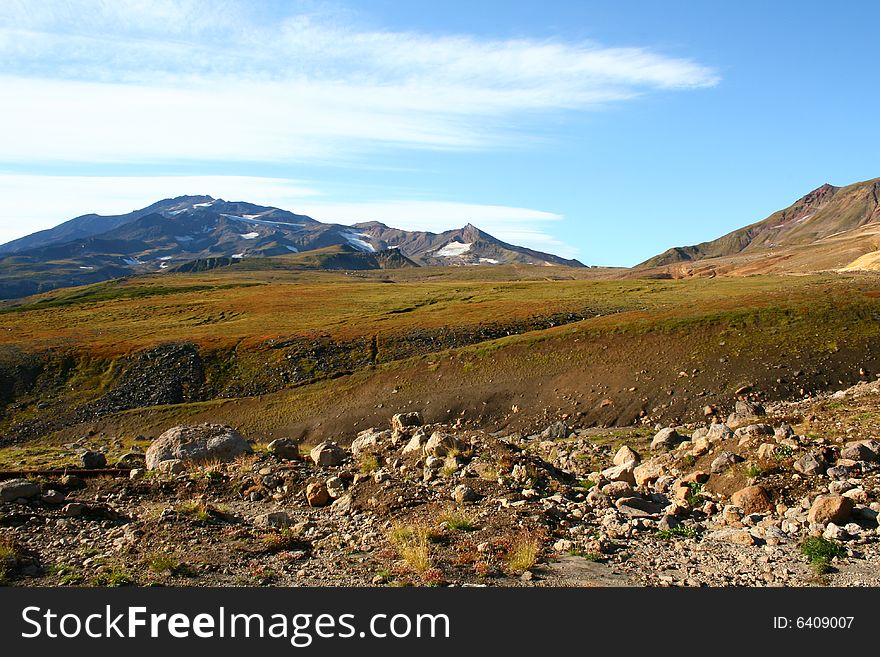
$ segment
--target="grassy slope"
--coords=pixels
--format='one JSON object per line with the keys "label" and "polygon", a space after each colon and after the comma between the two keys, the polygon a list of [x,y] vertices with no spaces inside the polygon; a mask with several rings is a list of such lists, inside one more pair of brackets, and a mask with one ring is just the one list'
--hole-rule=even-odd
{"label": "grassy slope", "polygon": [[[629,424],[643,414],[663,422],[690,416],[706,402],[730,403],[734,389],[750,382],[771,399],[798,395],[800,390],[826,389],[857,377],[858,367],[880,372],[880,278],[864,276],[760,277],[682,281],[542,280],[534,269],[512,271],[520,280],[475,281],[473,270],[446,271],[384,272],[367,275],[218,272],[126,281],[70,291],[49,297],[52,307],[24,306],[0,315],[0,344],[20,350],[71,349],[91,355],[74,366],[70,404],[111,387],[119,373],[107,356],[170,340],[192,340],[211,347],[223,343],[251,344],[258,354],[260,342],[271,337],[328,333],[338,337],[398,333],[430,327],[461,326],[585,308],[602,314],[585,321],[364,368],[346,376],[258,396],[128,410],[60,430],[33,443],[43,458],[54,453],[52,447],[91,432],[93,442],[106,441],[122,451],[139,434],[154,435],[182,421],[224,421],[261,440],[290,434],[313,441],[323,437],[350,439],[358,429],[385,423],[393,411],[420,410],[432,421],[460,418],[485,424],[530,429],[567,414],[578,423],[598,425]],[[21,461],[21,448],[7,448],[0,456],[0,463]],[[17,420],[39,412],[32,404],[14,414]]]}

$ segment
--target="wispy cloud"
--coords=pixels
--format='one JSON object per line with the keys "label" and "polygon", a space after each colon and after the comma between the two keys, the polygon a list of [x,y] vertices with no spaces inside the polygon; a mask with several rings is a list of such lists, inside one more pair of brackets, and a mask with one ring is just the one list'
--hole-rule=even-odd
{"label": "wispy cloud", "polygon": [[254,3],[189,0],[158,0],[153,2],[81,0],[77,2],[3,3],[0,7],[0,79],[4,92],[0,107],[0,159],[9,162],[58,161],[121,162],[216,161],[289,161],[356,157],[380,147],[434,149],[485,149],[522,138],[539,112],[587,109],[654,91],[698,88],[717,84],[717,73],[699,63],[639,48],[610,48],[598,44],[526,39],[504,40],[377,30],[364,26],[355,14],[294,12],[279,16],[262,15]]}
{"label": "wispy cloud", "polygon": [[551,237],[545,229],[562,218],[559,214],[526,208],[427,200],[388,200],[340,203],[328,202],[316,186],[306,181],[281,178],[241,176],[56,176],[0,174],[0,243],[50,227],[75,216],[89,213],[120,214],[144,207],[164,197],[194,194],[205,194],[228,200],[242,200],[308,214],[321,221],[346,224],[377,220],[398,228],[437,232],[460,227],[469,222],[505,241],[569,257],[577,256],[575,248]]}

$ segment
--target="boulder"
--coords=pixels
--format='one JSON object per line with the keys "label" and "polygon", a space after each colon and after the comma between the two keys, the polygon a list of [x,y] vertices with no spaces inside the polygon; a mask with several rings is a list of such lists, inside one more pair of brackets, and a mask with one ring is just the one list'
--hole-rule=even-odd
{"label": "boulder", "polygon": [[808,513],[808,519],[810,523],[823,524],[834,523],[838,525],[844,524],[848,519],[854,507],[854,504],[852,499],[839,495],[827,494],[829,495],[819,495],[814,501]]}
{"label": "boulder", "polygon": [[377,429],[369,429],[359,433],[351,445],[352,454],[356,459],[360,453],[376,449],[382,441],[390,439],[392,434],[390,430],[381,431]]}
{"label": "boulder", "polygon": [[41,491],[41,487],[38,483],[25,479],[11,479],[13,480],[0,481],[0,502],[10,502],[19,499],[29,499],[40,495]]}
{"label": "boulder", "polygon": [[345,494],[345,486],[343,480],[339,477],[334,476],[327,479],[325,483],[327,491],[332,498],[336,499]]}
{"label": "boulder", "polygon": [[541,439],[546,440],[557,440],[567,438],[569,433],[569,428],[563,421],[558,421],[547,427],[541,434]]}
{"label": "boulder", "polygon": [[624,481],[615,481],[605,485],[601,489],[602,493],[614,499],[622,497],[632,497],[634,493],[632,486],[628,483]]}
{"label": "boulder", "polygon": [[410,412],[406,413],[395,414],[391,420],[391,424],[392,430],[402,431],[408,428],[415,427],[419,427],[423,424],[421,416],[418,412]]}
{"label": "boulder", "polygon": [[334,442],[326,441],[319,444],[312,449],[310,453],[310,457],[315,464],[322,467],[333,467],[341,465],[347,459],[348,455],[346,451]]}
{"label": "boulder", "polygon": [[639,465],[633,469],[633,475],[635,484],[640,487],[655,481],[664,475],[664,469],[662,465],[655,462],[649,461]]}
{"label": "boulder", "polygon": [[606,469],[601,472],[602,476],[611,482],[616,482],[620,481],[625,482],[631,485],[635,485],[636,481],[634,475],[634,462],[627,462],[621,465],[617,465]]}
{"label": "boulder", "polygon": [[735,492],[731,497],[731,503],[736,506],[742,509],[746,515],[755,514],[763,514],[770,513],[774,510],[774,506],[769,494],[763,486],[756,485],[746,487]]}
{"label": "boulder", "polygon": [[106,456],[103,453],[95,451],[86,451],[80,455],[81,462],[84,469],[101,469],[106,468],[107,464]]}
{"label": "boulder", "polygon": [[709,426],[706,437],[709,442],[712,443],[718,442],[730,439],[733,435],[733,432],[727,424],[723,423],[714,423]]}
{"label": "boulder", "polygon": [[276,458],[283,460],[300,460],[300,453],[299,444],[293,438],[280,438],[272,441],[267,445],[267,452]]}
{"label": "boulder", "polygon": [[843,459],[855,461],[871,462],[877,460],[877,453],[862,441],[848,443],[840,452],[840,458]]}
{"label": "boulder", "polygon": [[324,482],[315,482],[307,485],[305,492],[305,497],[310,507],[317,507],[326,506],[330,501],[330,495]]}
{"label": "boulder", "polygon": [[440,432],[434,432],[424,446],[424,454],[437,457],[444,457],[454,452],[459,453],[466,451],[469,445],[452,434]]}
{"label": "boulder", "polygon": [[401,450],[401,454],[405,455],[413,453],[423,453],[424,446],[427,441],[427,436],[421,432],[417,432]]}
{"label": "boulder", "polygon": [[478,494],[473,489],[468,486],[461,484],[454,489],[452,496],[455,501],[460,504],[476,502],[479,498]]}
{"label": "boulder", "polygon": [[613,458],[613,464],[619,466],[628,463],[638,464],[641,460],[640,455],[628,446],[624,445],[618,449]]}
{"label": "boulder", "polygon": [[744,461],[744,458],[738,455],[728,451],[723,451],[713,460],[710,466],[711,472],[717,474],[725,471],[737,463]]}
{"label": "boulder", "polygon": [[827,468],[827,464],[824,459],[820,454],[812,453],[808,453],[796,460],[793,465],[794,469],[798,472],[807,476],[815,476],[823,474]]}
{"label": "boulder", "polygon": [[655,435],[651,443],[650,449],[653,451],[660,450],[667,450],[673,448],[686,439],[684,437],[677,433],[675,429],[670,427],[662,429]]}
{"label": "boulder", "polygon": [[633,518],[648,517],[659,515],[663,511],[664,505],[646,500],[640,497],[632,496],[634,497],[624,497],[620,498],[615,502],[615,506],[620,512]]}
{"label": "boulder", "polygon": [[176,426],[164,432],[151,444],[146,453],[146,467],[151,470],[156,469],[161,461],[176,460],[188,462],[230,461],[243,454],[252,453],[252,448],[245,438],[231,427],[213,424]]}

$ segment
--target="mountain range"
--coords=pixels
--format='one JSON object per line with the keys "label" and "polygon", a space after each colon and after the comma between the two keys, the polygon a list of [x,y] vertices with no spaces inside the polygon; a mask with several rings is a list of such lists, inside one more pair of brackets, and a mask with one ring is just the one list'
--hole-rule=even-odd
{"label": "mountain range", "polygon": [[209,268],[230,265],[247,258],[280,258],[293,267],[324,269],[374,269],[398,267],[521,264],[552,266],[583,267],[582,263],[503,242],[469,224],[462,228],[438,233],[399,230],[375,221],[351,225],[329,224],[281,209],[242,202],[230,202],[206,196],[185,196],[163,200],[125,215],[104,216],[93,214],[77,217],[52,228],[0,245],[0,298],[14,298],[62,287],[92,283],[135,274],[166,271],[202,271]]}

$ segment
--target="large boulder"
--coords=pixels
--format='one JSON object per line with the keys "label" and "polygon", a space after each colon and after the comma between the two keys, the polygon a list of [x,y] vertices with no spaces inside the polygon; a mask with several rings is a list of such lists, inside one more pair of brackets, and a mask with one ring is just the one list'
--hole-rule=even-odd
{"label": "large boulder", "polygon": [[854,507],[854,503],[852,499],[839,495],[827,494],[829,495],[819,495],[814,501],[808,513],[808,519],[810,523],[823,524],[833,523],[839,525],[844,524],[849,517]]}
{"label": "large boulder", "polygon": [[652,451],[661,450],[668,450],[673,448],[685,440],[685,437],[678,434],[674,428],[664,428],[655,435],[651,443],[650,448]]}
{"label": "large boulder", "polygon": [[759,485],[754,485],[736,491],[731,497],[731,503],[736,506],[742,509],[745,514],[762,514],[772,512],[774,508],[773,503],[766,489]]}
{"label": "large boulder", "polygon": [[434,432],[425,444],[424,449],[425,455],[440,457],[444,457],[450,455],[450,453],[461,453],[467,451],[469,445],[452,434],[440,432]]}
{"label": "large boulder", "polygon": [[151,444],[146,453],[146,467],[154,471],[162,461],[175,460],[190,462],[231,461],[240,455],[252,452],[252,448],[245,438],[231,427],[213,424],[176,426],[164,432]]}
{"label": "large boulder", "polygon": [[627,463],[631,463],[638,464],[641,460],[641,456],[627,445],[622,445],[613,458],[613,464],[617,466],[623,465]]}
{"label": "large boulder", "polygon": [[402,431],[408,428],[418,427],[422,426],[422,418],[418,412],[409,412],[396,414],[392,417],[391,422],[392,430]]}
{"label": "large boulder", "polygon": [[337,445],[336,443],[327,441],[319,444],[311,450],[310,455],[312,460],[316,465],[326,467],[332,467],[340,465],[346,460],[348,456],[345,450]]}
{"label": "large boulder", "polygon": [[41,492],[41,487],[38,483],[25,479],[14,479],[0,482],[0,502],[8,502],[20,499],[28,499],[38,496]]}
{"label": "large boulder", "polygon": [[[359,432],[351,445],[351,452],[356,459],[360,453],[373,450],[378,447],[381,442],[391,438],[392,431],[388,430],[382,431],[374,428]],[[399,417],[397,414],[395,418]]]}

